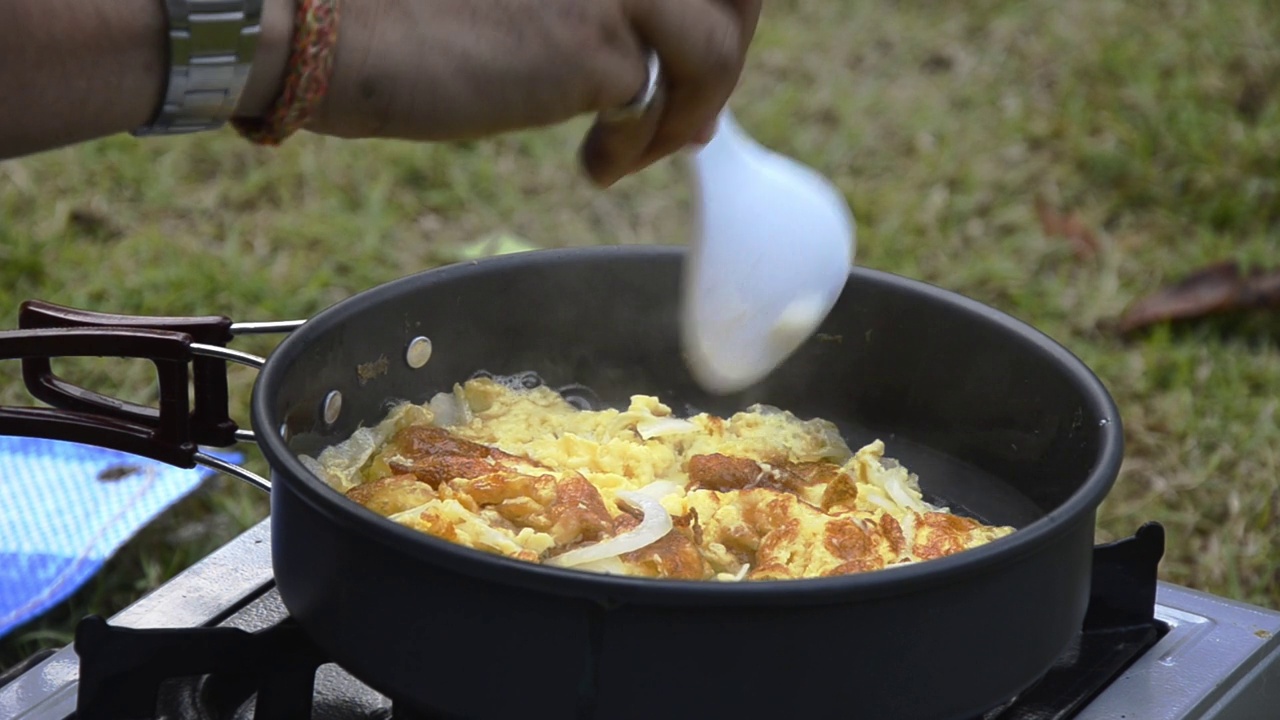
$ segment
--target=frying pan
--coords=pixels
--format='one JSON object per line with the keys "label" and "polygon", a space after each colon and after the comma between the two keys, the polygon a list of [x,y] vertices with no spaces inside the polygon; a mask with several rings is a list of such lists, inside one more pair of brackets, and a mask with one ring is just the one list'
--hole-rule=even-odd
{"label": "frying pan", "polygon": [[[1122,456],[1122,432],[1114,402],[1092,371],[1054,341],[1005,314],[934,286],[873,270],[853,268],[846,290],[818,333],[764,383],[731,397],[711,397],[692,382],[679,351],[677,304],[683,255],[680,249],[627,247],[539,251],[444,267],[397,280],[350,297],[295,328],[262,364],[251,399],[252,434],[269,463],[274,575],[282,600],[300,625],[333,660],[404,708],[451,717],[660,718],[709,717],[972,718],[1020,692],[1050,667],[1080,626],[1088,599],[1096,510],[1115,480]],[[732,412],[757,401],[837,422],[853,448],[876,437],[918,476],[928,498],[985,521],[1016,526],[1017,532],[983,547],[919,564],[842,577],[738,583],[672,581],[606,576],[525,563],[457,546],[394,524],[339,495],[308,471],[301,460],[382,419],[391,400],[423,401],[480,371],[506,375],[530,371],[551,387],[586,386],[601,404],[623,404],[632,393],[654,394],[687,411]],[[224,347],[236,329],[227,318],[129,318],[27,303],[18,330],[0,334],[0,357],[22,358],[28,390],[55,408],[0,408],[0,432],[103,444],[185,466],[211,462],[199,448],[250,437],[227,417],[225,361],[247,359]],[[138,407],[73,386],[52,374],[50,356],[109,355],[152,358],[162,387],[159,410]],[[194,405],[188,405],[188,367],[194,379]]]}

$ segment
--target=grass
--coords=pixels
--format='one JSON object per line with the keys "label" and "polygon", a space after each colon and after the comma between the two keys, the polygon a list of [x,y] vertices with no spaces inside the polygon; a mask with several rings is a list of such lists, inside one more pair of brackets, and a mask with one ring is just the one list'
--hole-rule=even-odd
{"label": "grass", "polygon": [[[1265,0],[1218,3],[1120,0],[944,3],[775,0],[768,7],[734,108],[743,124],[764,143],[819,168],[846,192],[859,219],[859,264],[930,281],[991,304],[1042,329],[1079,355],[1109,386],[1121,408],[1129,449],[1119,482],[1100,512],[1099,541],[1130,534],[1142,521],[1159,520],[1169,531],[1163,578],[1244,601],[1280,608],[1280,393],[1280,314],[1270,313],[1163,329],[1126,342],[1101,329],[1134,299],[1209,262],[1233,258],[1250,265],[1280,266],[1280,17]],[[582,122],[459,146],[298,137],[278,151],[250,148],[230,133],[142,142],[122,137],[0,164],[0,326],[13,327],[18,302],[32,297],[104,311],[161,314],[224,313],[238,320],[303,318],[355,292],[454,259],[467,244],[494,233],[512,233],[543,246],[681,243],[687,220],[687,185],[675,164],[666,162],[604,194],[594,191],[576,174],[574,153]],[[0,668],[41,647],[67,643],[76,620],[86,612],[111,613],[266,514],[265,498],[228,480],[214,480],[139,535],[75,599],[0,642]],[[1063,238],[1046,235],[1035,211],[1036,198],[1081,218],[1098,237],[1098,254],[1081,260]],[[122,387],[131,398],[148,399],[145,369],[134,364],[73,364],[84,381]],[[13,363],[0,363],[0,402],[26,402]],[[252,372],[232,376],[234,417],[245,418]],[[270,338],[238,346],[268,353]]]}

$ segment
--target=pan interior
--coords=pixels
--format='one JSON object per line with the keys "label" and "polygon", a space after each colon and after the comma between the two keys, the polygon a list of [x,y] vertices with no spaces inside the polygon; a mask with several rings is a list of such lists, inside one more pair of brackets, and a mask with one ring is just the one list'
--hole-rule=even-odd
{"label": "pan interior", "polygon": [[[759,402],[837,423],[854,449],[877,437],[886,443],[886,452],[919,476],[922,488],[936,501],[986,522],[1022,527],[1058,507],[1082,489],[1117,450],[1114,407],[1099,383],[1075,358],[1039,333],[993,310],[929,286],[883,273],[856,268],[842,297],[817,334],[764,383],[732,396],[712,397],[696,386],[681,359],[676,319],[681,253],[651,248],[608,248],[530,253],[434,270],[377,288],[328,309],[283,343],[259,379],[254,425],[283,429],[289,447],[280,454],[316,454],[365,425],[377,424],[394,400],[421,402],[482,370],[503,375],[533,370],[551,386],[586,385],[607,405],[624,405],[633,393],[657,395],[677,410],[729,414]],[[431,359],[419,369],[406,362],[407,346],[419,336],[431,339]],[[321,420],[324,398],[334,389],[343,394],[342,412],[332,425]],[[1110,480],[1089,489],[1095,506],[1109,488]]]}

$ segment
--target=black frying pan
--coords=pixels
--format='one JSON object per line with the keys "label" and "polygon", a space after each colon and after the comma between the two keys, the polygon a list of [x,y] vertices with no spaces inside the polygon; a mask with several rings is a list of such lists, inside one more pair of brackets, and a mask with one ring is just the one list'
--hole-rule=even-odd
{"label": "black frying pan", "polygon": [[[1071,354],[1035,330],[985,306],[925,284],[859,268],[818,335],[763,384],[733,397],[709,397],[693,384],[680,356],[675,316],[682,254],[673,248],[604,248],[529,253],[446,267],[391,282],[343,301],[309,320],[283,341],[261,368],[252,399],[252,425],[272,471],[273,562],[280,595],[297,621],[336,662],[404,707],[462,717],[710,718],[714,717],[971,718],[1019,692],[1047,670],[1081,625],[1088,597],[1096,509],[1116,478],[1123,449],[1117,409],[1098,379]],[[1017,526],[1014,535],[954,556],[890,570],[834,578],[719,584],[611,577],[534,565],[470,550],[400,527],[339,496],[305,469],[297,454],[312,454],[379,420],[393,398],[420,402],[481,370],[503,375],[532,370],[551,386],[585,384],[605,403],[623,404],[632,393],[656,394],[678,407],[728,413],[759,401],[838,422],[853,448],[878,436],[915,473],[929,497],[989,522]],[[167,320],[85,316],[29,304],[22,325],[114,324],[113,329],[0,332],[0,357],[21,357],[32,394],[68,410],[0,409],[0,432],[107,444],[191,467],[197,444],[230,444],[222,359],[207,357],[231,337],[226,318]],[[170,378],[159,415],[59,385],[43,357],[73,353],[151,356]],[[417,336],[431,339],[430,361],[415,369],[405,352]],[[186,362],[198,356],[196,408],[186,407]]]}

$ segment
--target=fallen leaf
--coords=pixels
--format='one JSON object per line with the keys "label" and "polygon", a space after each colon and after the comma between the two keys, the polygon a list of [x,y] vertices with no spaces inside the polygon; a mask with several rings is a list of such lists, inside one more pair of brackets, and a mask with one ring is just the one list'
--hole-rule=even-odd
{"label": "fallen leaf", "polygon": [[487,257],[537,250],[538,246],[518,236],[506,233],[496,233],[475,240],[460,247],[445,251],[445,255],[450,255],[453,261],[461,261],[476,260]]}
{"label": "fallen leaf", "polygon": [[1280,269],[1260,270],[1244,273],[1235,261],[1225,261],[1200,269],[1174,284],[1136,301],[1124,312],[1117,324],[1117,328],[1123,335],[1162,322],[1192,319],[1245,310],[1267,308],[1280,309]]}
{"label": "fallen leaf", "polygon": [[1043,231],[1047,237],[1059,237],[1069,241],[1077,258],[1086,259],[1093,257],[1098,251],[1098,241],[1095,234],[1074,211],[1066,214],[1050,206],[1047,200],[1038,196],[1035,201],[1036,211]]}
{"label": "fallen leaf", "polygon": [[932,74],[944,73],[950,70],[954,67],[955,63],[954,59],[949,55],[941,51],[937,51],[930,54],[921,64],[921,68],[924,72]]}
{"label": "fallen leaf", "polygon": [[1235,109],[1242,117],[1251,123],[1256,122],[1262,114],[1271,95],[1272,87],[1262,79],[1255,76],[1245,78],[1235,103]]}
{"label": "fallen leaf", "polygon": [[140,466],[125,464],[117,464],[106,467],[97,474],[97,479],[101,482],[113,482],[118,481],[142,471]]}
{"label": "fallen leaf", "polygon": [[119,237],[125,233],[120,226],[107,212],[87,206],[81,206],[70,209],[67,219],[69,225],[81,235],[100,240],[111,240]]}
{"label": "fallen leaf", "polygon": [[1238,114],[1249,123],[1255,123],[1261,118],[1272,98],[1277,85],[1280,81],[1280,65],[1276,64],[1258,62],[1258,58],[1239,56],[1229,64],[1231,76],[1240,80],[1240,86],[1233,104]]}

